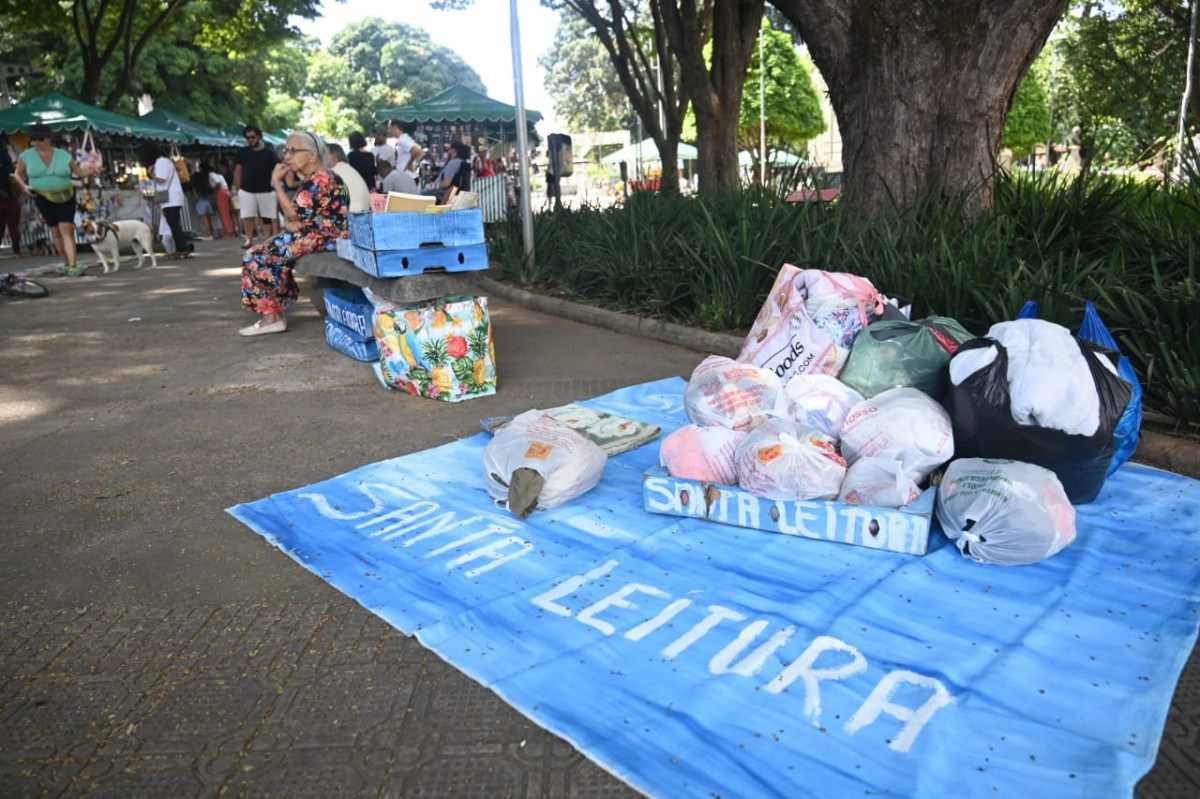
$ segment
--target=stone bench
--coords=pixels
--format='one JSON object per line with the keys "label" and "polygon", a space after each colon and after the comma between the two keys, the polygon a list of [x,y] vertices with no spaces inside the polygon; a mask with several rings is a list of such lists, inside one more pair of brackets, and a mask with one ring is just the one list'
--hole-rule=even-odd
{"label": "stone bench", "polygon": [[369,289],[377,296],[396,303],[409,303],[426,301],[450,295],[476,295],[480,293],[478,277],[486,274],[486,270],[451,273],[432,273],[396,278],[377,278],[364,272],[332,252],[321,252],[306,256],[297,261],[295,273],[309,278],[315,291],[310,293],[310,298],[320,314],[324,315],[324,304],[320,293],[326,286],[346,284]]}

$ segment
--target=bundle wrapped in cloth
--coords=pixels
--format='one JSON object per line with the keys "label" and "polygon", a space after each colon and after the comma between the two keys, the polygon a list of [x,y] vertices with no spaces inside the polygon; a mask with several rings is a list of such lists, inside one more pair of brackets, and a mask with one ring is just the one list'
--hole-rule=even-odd
{"label": "bundle wrapped in cloth", "polygon": [[815,428],[836,439],[840,439],[845,418],[851,409],[865,399],[859,393],[836,378],[825,374],[800,374],[788,381],[785,388],[789,416],[796,422]]}
{"label": "bundle wrapped in cloth", "polygon": [[1094,500],[1103,486],[1114,451],[1114,430],[1130,399],[1131,386],[1117,374],[1116,356],[1076,337],[1059,325],[1036,319],[1022,319],[993,325],[987,337],[966,343],[952,359],[949,370],[951,388],[947,399],[961,456],[1010,459],[1043,466],[1055,472],[1073,502],[1084,503]]}
{"label": "bundle wrapped in cloth", "polygon": [[842,433],[842,453],[851,465],[864,457],[882,457],[900,462],[914,483],[919,483],[954,456],[955,444],[950,418],[943,407],[923,392],[912,388],[894,388],[858,404],[847,416]]}
{"label": "bundle wrapped in cloth", "polygon": [[736,449],[747,434],[719,426],[705,427],[687,425],[674,431],[663,440],[660,449],[660,462],[672,476],[712,483],[734,485],[738,481],[735,459]]}
{"label": "bundle wrapped in cloth", "polygon": [[736,457],[738,485],[756,495],[777,500],[831,499],[836,497],[846,472],[846,461],[838,454],[835,441],[826,434],[783,418],[773,418],[747,435],[737,448]]}
{"label": "bundle wrapped in cloth", "polygon": [[1073,542],[1076,536],[1075,510],[1054,472],[1036,465],[1004,460],[967,458],[955,461],[947,468],[939,489],[936,514],[944,533],[954,541],[962,554],[979,562],[1006,565],[1032,564],[1052,556]]}
{"label": "bundle wrapped in cloth", "polygon": [[867,279],[850,274],[800,268],[786,263],[782,268],[743,345],[737,360],[766,368],[785,381],[799,374],[838,374],[844,365],[855,337],[861,329],[884,313],[886,300]]}
{"label": "bundle wrapped in cloth", "polygon": [[698,365],[691,376],[685,392],[685,409],[691,421],[702,426],[721,426],[736,430],[751,430],[786,408],[782,383],[773,373],[749,364],[737,362],[725,357],[713,355],[707,358]]}
{"label": "bundle wrapped in cloth", "polygon": [[600,481],[607,458],[602,449],[563,423],[536,409],[521,414],[497,430],[483,453],[484,474],[489,494],[519,518],[524,518],[537,508],[547,509],[559,506],[589,491]]}

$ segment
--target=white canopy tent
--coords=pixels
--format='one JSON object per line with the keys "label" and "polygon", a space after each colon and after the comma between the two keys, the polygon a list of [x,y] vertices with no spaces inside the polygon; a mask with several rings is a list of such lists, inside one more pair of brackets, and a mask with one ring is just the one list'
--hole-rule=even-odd
{"label": "white canopy tent", "polygon": [[[630,164],[640,161],[644,163],[661,161],[657,148],[652,138],[648,138],[639,143],[632,143],[602,158],[601,163],[608,165],[617,165],[623,161]],[[681,167],[684,160],[695,160],[698,156],[698,150],[693,146],[680,141],[677,156]]]}

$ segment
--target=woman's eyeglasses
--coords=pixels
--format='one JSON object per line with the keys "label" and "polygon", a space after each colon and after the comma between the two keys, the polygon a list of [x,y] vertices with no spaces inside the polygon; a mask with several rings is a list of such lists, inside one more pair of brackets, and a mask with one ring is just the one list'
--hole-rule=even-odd
{"label": "woman's eyeglasses", "polygon": [[303,152],[316,152],[310,148],[302,148],[284,147],[281,151],[282,155],[285,157]]}

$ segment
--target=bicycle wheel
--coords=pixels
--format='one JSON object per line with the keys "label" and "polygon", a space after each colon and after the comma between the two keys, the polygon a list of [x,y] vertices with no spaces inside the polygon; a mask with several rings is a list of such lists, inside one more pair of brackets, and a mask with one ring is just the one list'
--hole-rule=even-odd
{"label": "bicycle wheel", "polygon": [[17,278],[4,286],[4,292],[12,296],[32,299],[46,297],[49,293],[49,289],[41,283],[28,278]]}

